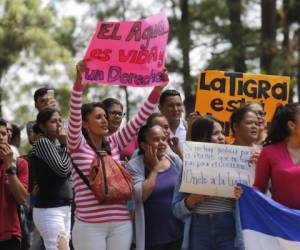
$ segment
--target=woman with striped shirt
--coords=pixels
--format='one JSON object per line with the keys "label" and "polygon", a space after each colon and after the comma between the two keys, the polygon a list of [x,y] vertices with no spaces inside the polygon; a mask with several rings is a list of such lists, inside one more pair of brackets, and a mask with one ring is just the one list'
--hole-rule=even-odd
{"label": "woman with striped shirt", "polygon": [[[179,192],[179,188],[181,179],[180,177],[177,182],[173,199],[173,211],[176,217],[182,219],[185,223],[184,236],[182,248],[184,250],[188,249],[193,250],[201,249],[206,250],[233,250],[237,249],[234,244],[236,235],[234,215],[234,209],[235,203],[234,199],[221,197],[207,196],[196,194],[187,194]],[[210,116],[196,119],[191,128],[191,141],[216,143],[221,144],[225,144],[225,138],[221,124],[214,118]]]}
{"label": "woman with striped shirt", "polygon": [[29,162],[34,165],[30,166],[35,168],[37,189],[35,204],[33,210],[33,219],[36,226],[42,237],[47,250],[56,250],[57,239],[59,234],[63,232],[68,240],[70,235],[71,211],[70,205],[73,197],[72,184],[70,179],[71,171],[71,163],[66,145],[66,134],[63,126],[61,117],[58,111],[54,109],[46,108],[37,114],[37,123],[38,129],[41,135],[33,147]]}
{"label": "woman with striped shirt", "polygon": [[[101,103],[91,103],[82,105],[82,94],[84,86],[82,82],[81,74],[85,71],[86,67],[85,62],[83,61],[77,65],[77,76],[73,88],[71,99],[68,135],[68,144],[73,161],[84,175],[88,176],[93,161],[96,156],[93,148],[110,153],[115,160],[119,161],[120,150],[126,146],[134,135],[138,132],[139,128],[145,121],[155,108],[163,87],[155,87],[146,101],[135,116],[121,129],[107,137],[108,133],[108,128],[107,113],[104,107]],[[131,244],[132,236],[132,227],[126,201],[120,201],[110,205],[99,204],[91,190],[86,185],[73,168],[72,173],[74,179],[75,189],[75,201],[76,205],[75,222],[73,230],[73,243],[76,250],[106,250],[129,249]]]}

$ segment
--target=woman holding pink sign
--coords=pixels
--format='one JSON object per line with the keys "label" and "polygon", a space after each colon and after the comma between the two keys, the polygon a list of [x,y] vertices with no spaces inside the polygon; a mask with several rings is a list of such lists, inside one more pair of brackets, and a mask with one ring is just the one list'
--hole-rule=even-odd
{"label": "woman holding pink sign", "polygon": [[111,155],[114,160],[119,161],[119,150],[123,147],[127,145],[131,138],[155,108],[161,92],[164,86],[155,87],[144,104],[139,110],[136,116],[120,130],[108,136],[109,131],[108,126],[108,114],[103,104],[99,102],[86,104],[82,105],[82,94],[84,87],[81,75],[87,69],[84,60],[77,65],[77,77],[73,87],[71,98],[68,137],[68,144],[74,167],[77,166],[76,171],[73,167],[72,173],[75,187],[75,202],[76,206],[75,221],[72,235],[74,248],[77,250],[113,250],[120,249],[129,250],[132,242],[132,225],[125,199],[111,204],[101,204],[77,170],[77,167],[83,175],[88,176],[97,156],[95,151],[105,154]]}

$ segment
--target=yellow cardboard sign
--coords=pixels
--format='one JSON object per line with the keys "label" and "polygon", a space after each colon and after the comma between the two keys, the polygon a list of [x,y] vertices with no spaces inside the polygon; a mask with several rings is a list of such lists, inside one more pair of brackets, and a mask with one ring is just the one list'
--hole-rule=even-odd
{"label": "yellow cardboard sign", "polygon": [[228,137],[230,129],[229,121],[232,112],[243,104],[249,102],[257,102],[262,104],[266,117],[266,121],[270,123],[276,107],[279,103],[286,104],[288,101],[289,95],[290,77],[282,76],[241,73],[234,72],[214,71],[211,70],[200,73],[198,83],[195,111],[199,111],[201,115],[210,114],[225,123],[224,124],[225,133]]}

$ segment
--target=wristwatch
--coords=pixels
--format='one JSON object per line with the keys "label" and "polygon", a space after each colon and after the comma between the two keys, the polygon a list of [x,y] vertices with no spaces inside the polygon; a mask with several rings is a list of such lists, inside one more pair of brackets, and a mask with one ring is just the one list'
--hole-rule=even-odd
{"label": "wristwatch", "polygon": [[17,171],[17,167],[13,165],[9,167],[6,169],[6,174],[11,175],[16,175]]}

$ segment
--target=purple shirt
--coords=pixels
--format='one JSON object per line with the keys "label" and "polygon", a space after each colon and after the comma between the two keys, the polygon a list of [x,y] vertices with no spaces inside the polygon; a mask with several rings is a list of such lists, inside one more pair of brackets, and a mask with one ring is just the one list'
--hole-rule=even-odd
{"label": "purple shirt", "polygon": [[[171,166],[170,168],[163,172],[158,173],[154,190],[148,199],[144,202],[145,220],[145,243],[146,247],[169,243],[181,239],[183,236],[183,226],[182,222],[175,218],[172,212],[172,201],[174,189],[177,178],[177,172],[174,166]],[[149,172],[146,169],[146,178]]]}

